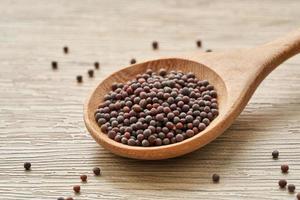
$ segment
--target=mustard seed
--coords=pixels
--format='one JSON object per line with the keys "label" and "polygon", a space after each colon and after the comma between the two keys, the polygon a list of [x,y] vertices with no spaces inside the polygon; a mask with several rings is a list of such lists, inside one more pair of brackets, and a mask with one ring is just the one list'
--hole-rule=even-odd
{"label": "mustard seed", "polygon": [[82,83],[82,77],[83,76],[79,75],[75,77],[77,78],[76,79],[78,83]]}
{"label": "mustard seed", "polygon": [[99,62],[94,62],[94,65],[95,69],[99,69],[100,65]]}
{"label": "mustard seed", "polygon": [[132,58],[130,61],[130,64],[135,64],[136,63],[136,59]]}
{"label": "mustard seed", "polygon": [[273,160],[274,159],[278,159],[279,153],[279,151],[278,150],[274,150],[272,153]]}
{"label": "mustard seed", "polygon": [[58,68],[58,65],[56,61],[52,61],[51,66],[52,64],[52,69],[55,70]]}
{"label": "mustard seed", "polygon": [[101,173],[101,171],[99,167],[94,167],[93,169],[93,173],[97,176],[99,176]]}
{"label": "mustard seed", "polygon": [[88,69],[88,76],[92,78],[94,75],[94,70],[90,69],[89,71]]}
{"label": "mustard seed", "polygon": [[294,192],[296,188],[294,184],[289,184],[288,186],[288,190],[290,193],[294,193]]}
{"label": "mustard seed", "polygon": [[157,41],[153,41],[152,44],[152,48],[155,50],[159,49],[158,48],[158,42]]}
{"label": "mustard seed", "polygon": [[63,52],[66,54],[68,54],[69,50],[70,49],[66,46],[64,47],[63,48]]}
{"label": "mustard seed", "polygon": [[81,189],[79,185],[75,185],[74,187],[73,185],[73,189],[75,193],[80,193],[80,189]]}
{"label": "mustard seed", "polygon": [[60,198],[57,198],[57,200],[66,200],[62,197],[58,197]]}
{"label": "mustard seed", "polygon": [[80,178],[82,182],[86,182],[87,180],[87,175],[81,175]]}
{"label": "mustard seed", "polygon": [[104,100],[98,108],[95,114],[95,118],[102,132],[112,139],[123,144],[133,146],[142,146],[144,147],[166,145],[180,142],[197,134],[205,129],[218,115],[218,106],[217,95],[213,94],[214,88],[207,80],[199,80],[194,74],[190,72],[186,74],[180,71],[169,71],[162,69],[154,71],[148,67],[147,72],[136,75],[136,78],[125,83],[113,83],[111,87],[111,91],[104,95]]}
{"label": "mustard seed", "polygon": [[75,200],[71,197],[69,197],[65,200]]}
{"label": "mustard seed", "polygon": [[281,169],[282,173],[288,173],[289,167],[288,165],[284,164],[282,166],[281,164]]}
{"label": "mustard seed", "polygon": [[200,47],[202,46],[202,41],[201,40],[197,40],[196,43],[197,47],[201,48]]}
{"label": "mustard seed", "polygon": [[287,184],[287,181],[283,179],[282,179],[278,181],[278,184],[280,188],[285,188]]}
{"label": "mustard seed", "polygon": [[215,183],[219,182],[220,178],[221,177],[217,174],[213,174],[212,177],[213,182]]}
{"label": "mustard seed", "polygon": [[31,163],[29,162],[25,162],[24,165],[25,170],[27,171],[31,170]]}

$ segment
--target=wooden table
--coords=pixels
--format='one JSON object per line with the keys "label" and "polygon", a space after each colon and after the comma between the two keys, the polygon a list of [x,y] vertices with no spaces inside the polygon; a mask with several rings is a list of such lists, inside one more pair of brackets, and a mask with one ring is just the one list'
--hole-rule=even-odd
{"label": "wooden table", "polygon": [[[220,200],[247,199],[272,200],[295,199],[295,195],[279,189],[277,183],[283,177],[300,188],[300,56],[296,56],[283,64],[270,75],[261,85],[246,108],[230,129],[212,143],[193,153],[179,158],[161,161],[142,161],[120,158],[103,149],[94,141],[86,130],[83,121],[83,103],[91,89],[106,76],[124,66],[128,65],[130,59],[135,58],[139,61],[151,58],[210,49],[214,51],[255,46],[299,27],[300,11],[300,0],[279,1],[267,0],[241,1],[237,0],[221,1],[186,1],[182,0],[170,1],[123,1],[119,0],[87,1],[74,0],[70,1],[40,1],[36,0],[20,1],[1,0],[0,8],[0,200],[31,199],[55,199],[60,196],[73,196],[77,199],[193,199]],[[95,78],[88,78],[87,70],[93,68],[94,61],[101,61],[101,69],[95,72]],[[281,174],[280,165],[284,163],[290,164],[290,172],[286,175]],[[91,170],[95,166],[100,166],[102,170],[102,177],[94,177]],[[210,177],[214,173],[218,173],[222,176],[219,184],[213,184]],[[82,190],[80,195],[73,195],[72,186],[80,183]],[[32,162],[32,171],[25,172],[22,165],[26,161]],[[271,152],[275,149],[280,150],[280,158],[276,160],[271,159]],[[160,51],[153,51],[150,44],[154,40],[159,41]],[[82,185],[79,178],[81,174],[88,174],[88,183]],[[198,38],[203,40],[203,49],[197,49],[195,42]],[[53,71],[50,64],[53,60],[58,62],[59,70]],[[84,80],[83,84],[76,84],[76,75],[83,75]],[[71,51],[68,55],[63,55],[62,48],[66,44]]]}

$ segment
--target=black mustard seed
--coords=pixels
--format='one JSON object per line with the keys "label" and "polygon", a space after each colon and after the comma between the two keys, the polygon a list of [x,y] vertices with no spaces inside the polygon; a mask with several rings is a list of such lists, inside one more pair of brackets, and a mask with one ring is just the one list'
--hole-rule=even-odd
{"label": "black mustard seed", "polygon": [[31,163],[29,162],[25,162],[24,165],[25,170],[27,170],[27,171],[31,169]]}
{"label": "black mustard seed", "polygon": [[95,118],[103,132],[110,138],[125,145],[136,146],[142,146],[144,147],[166,145],[180,142],[197,134],[205,129],[219,114],[217,96],[213,86],[206,80],[199,80],[194,74],[190,72],[186,74],[180,71],[169,71],[162,69],[155,71],[151,69],[147,69],[145,73],[137,75],[136,78],[125,83],[113,83],[111,87],[111,91],[104,95],[104,100],[95,113]]}
{"label": "black mustard seed", "polygon": [[282,179],[278,181],[278,184],[280,188],[285,188],[287,184],[287,181],[283,179]]}
{"label": "black mustard seed", "polygon": [[64,48],[63,46],[63,51],[66,55],[67,54],[69,53],[69,48],[66,46]]}
{"label": "black mustard seed", "polygon": [[136,59],[132,58],[130,61],[130,64],[135,64],[136,63]]}
{"label": "black mustard seed", "polygon": [[90,69],[89,71],[88,69],[88,75],[89,77],[93,77],[94,75],[94,70]]}
{"label": "black mustard seed", "polygon": [[75,185],[74,187],[73,185],[73,189],[75,193],[80,193],[80,189],[81,189],[79,185]]}
{"label": "black mustard seed", "polygon": [[77,75],[79,76],[76,76],[76,79],[78,83],[82,83],[83,79],[81,75]]}
{"label": "black mustard seed", "polygon": [[289,167],[287,164],[283,164],[282,166],[281,164],[281,169],[282,173],[288,173]]}
{"label": "black mustard seed", "polygon": [[81,175],[80,178],[82,182],[86,182],[87,180],[87,175]]}
{"label": "black mustard seed", "polygon": [[99,69],[100,65],[99,62],[94,62],[94,65],[95,69]]}
{"label": "black mustard seed", "polygon": [[58,67],[58,65],[56,61],[52,61],[51,63],[53,71],[54,69],[55,71]]}
{"label": "black mustard seed", "polygon": [[212,177],[213,182],[215,183],[219,182],[220,178],[221,177],[217,174],[213,174]]}
{"label": "black mustard seed", "polygon": [[101,173],[101,171],[99,167],[94,167],[93,169],[93,173],[97,176],[99,176]]}
{"label": "black mustard seed", "polygon": [[196,43],[197,47],[201,48],[200,47],[202,46],[202,41],[201,40],[197,40]]}
{"label": "black mustard seed", "polygon": [[274,159],[278,159],[279,155],[279,151],[278,150],[274,150],[272,153],[273,160]]}
{"label": "black mustard seed", "polygon": [[152,44],[152,48],[155,50],[159,49],[158,48],[158,42],[157,41],[153,41]]}
{"label": "black mustard seed", "polygon": [[288,190],[290,193],[294,193],[294,192],[296,188],[294,184],[288,184]]}

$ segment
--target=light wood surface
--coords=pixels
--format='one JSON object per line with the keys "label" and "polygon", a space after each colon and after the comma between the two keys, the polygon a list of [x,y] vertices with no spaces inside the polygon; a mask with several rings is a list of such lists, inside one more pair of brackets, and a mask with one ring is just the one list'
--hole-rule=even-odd
{"label": "light wood surface", "polygon": [[[165,58],[143,62],[139,64],[131,65],[114,73],[102,81],[93,91],[84,106],[84,119],[87,128],[95,140],[105,148],[118,155],[126,157],[147,160],[158,160],[178,157],[196,150],[214,140],[228,128],[245,107],[256,89],[266,76],[283,62],[300,52],[300,29],[260,46],[251,48],[222,52],[197,53],[190,55],[192,60],[176,58]],[[201,80],[209,80],[218,93],[219,115],[207,128],[194,136],[181,142],[163,146],[144,148],[146,147],[124,145],[109,138],[106,134],[102,132],[95,118],[95,112],[100,104],[104,102],[104,95],[111,91],[111,87],[113,83],[118,82],[125,83],[136,78],[136,75],[144,73],[149,69],[157,72],[164,67],[167,71],[174,70],[176,71],[181,70],[186,73],[192,72]]]}
{"label": "light wood surface", "polygon": [[[278,189],[277,184],[278,179],[285,178],[300,190],[300,128],[299,124],[300,108],[300,57],[296,56],[283,64],[264,80],[245,109],[229,129],[215,141],[201,149],[180,158],[161,161],[140,161],[122,158],[114,155],[100,147],[86,131],[83,120],[83,104],[90,90],[110,74],[128,65],[129,60],[133,57],[138,61],[191,52],[196,53],[209,48],[215,51],[252,47],[284,34],[299,27],[300,11],[300,4],[299,0],[281,1],[240,1],[236,0],[222,1],[108,1],[15,1],[3,0],[0,7],[0,177],[0,199],[55,199],[60,196],[73,196],[72,186],[80,183],[79,174],[89,174],[88,183],[82,185],[81,195],[74,195],[76,199],[222,199],[245,199],[282,200],[295,199],[295,194],[290,194],[285,190]],[[91,79],[87,78],[87,71],[97,59],[101,64],[101,69],[95,73],[95,78]],[[93,177],[91,171],[94,166],[100,166],[104,174],[100,177]],[[281,174],[279,166],[287,162],[290,166],[290,172],[286,175]],[[211,176],[214,172],[221,175],[220,184],[211,184]],[[273,161],[270,154],[274,148],[280,150],[280,159]],[[160,42],[160,51],[151,51],[151,43],[154,39]],[[26,160],[32,162],[32,171],[24,173],[23,164]],[[49,63],[53,60],[57,60],[60,68],[53,72]],[[76,84],[75,76],[79,74],[84,75],[84,82],[80,85]],[[198,37],[204,41],[202,50],[196,48],[195,41]],[[64,55],[61,48],[67,44],[70,49],[70,55]]]}

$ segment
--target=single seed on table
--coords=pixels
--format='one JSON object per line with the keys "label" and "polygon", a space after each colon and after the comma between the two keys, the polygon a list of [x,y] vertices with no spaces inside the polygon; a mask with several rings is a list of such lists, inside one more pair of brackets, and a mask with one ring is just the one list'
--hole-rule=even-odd
{"label": "single seed on table", "polygon": [[201,48],[200,47],[202,46],[202,41],[201,40],[197,40],[196,43],[197,47]]}
{"label": "single seed on table", "polygon": [[87,180],[87,175],[81,175],[80,178],[82,182],[86,182]]}
{"label": "single seed on table", "polygon": [[99,167],[94,167],[93,169],[93,173],[97,176],[99,176],[101,173],[101,171]]}
{"label": "single seed on table", "polygon": [[25,162],[24,165],[25,170],[27,170],[27,171],[31,169],[31,163],[29,162]]}
{"label": "single seed on table", "polygon": [[274,150],[272,153],[272,155],[273,159],[277,159],[279,155],[279,151],[278,150]]}
{"label": "single seed on table", "polygon": [[57,198],[57,200],[66,200],[62,197],[58,197],[60,198]]}
{"label": "single seed on table", "polygon": [[58,65],[56,61],[52,61],[51,66],[52,64],[52,69],[56,70],[58,67]]}
{"label": "single seed on table", "polygon": [[207,49],[206,52],[212,52],[212,50],[211,49]]}
{"label": "single seed on table", "polygon": [[63,52],[66,54],[68,54],[69,50],[67,46],[66,46],[64,47],[63,48]]}
{"label": "single seed on table", "polygon": [[157,41],[153,41],[152,44],[152,48],[155,50],[159,49],[158,48],[158,42]]}
{"label": "single seed on table", "polygon": [[79,75],[75,77],[77,78],[76,79],[78,83],[82,83],[82,77],[83,76]]}
{"label": "single seed on table", "polygon": [[213,174],[212,177],[213,182],[217,183],[218,181],[219,183],[220,178],[221,177],[217,174]]}
{"label": "single seed on table", "polygon": [[288,190],[290,193],[294,193],[294,192],[296,188],[294,184],[289,184],[288,186]]}
{"label": "single seed on table", "polygon": [[80,193],[80,186],[79,185],[75,185],[74,187],[73,185],[73,189],[75,193]]}
{"label": "single seed on table", "polygon": [[99,69],[100,64],[98,63],[100,62],[95,62],[94,65],[95,69]]}
{"label": "single seed on table", "polygon": [[278,181],[278,186],[279,184],[280,188],[285,188],[287,184],[287,181],[283,179],[282,179]]}
{"label": "single seed on table", "polygon": [[71,197],[69,197],[65,200],[75,200]]}
{"label": "single seed on table", "polygon": [[281,169],[282,173],[288,173],[289,167],[287,164],[283,164],[282,166],[281,164]]}
{"label": "single seed on table", "polygon": [[134,58],[130,60],[130,64],[135,64],[136,62],[136,58],[135,60]]}
{"label": "single seed on table", "polygon": [[89,77],[93,77],[94,76],[94,72],[91,68],[89,71],[88,69],[88,73]]}

